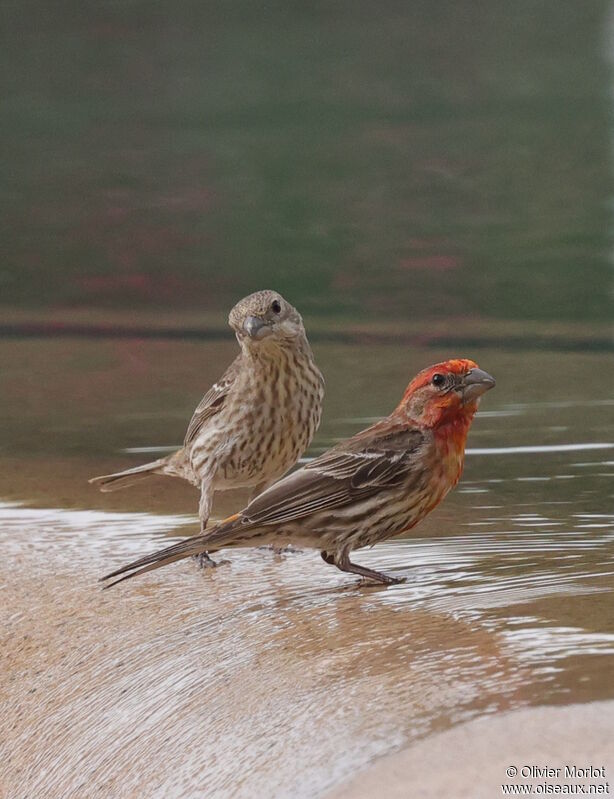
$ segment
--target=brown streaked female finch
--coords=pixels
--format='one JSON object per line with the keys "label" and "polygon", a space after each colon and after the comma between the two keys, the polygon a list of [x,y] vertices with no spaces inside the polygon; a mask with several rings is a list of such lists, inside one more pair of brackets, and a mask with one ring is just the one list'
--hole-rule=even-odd
{"label": "brown streaked female finch", "polygon": [[215,491],[249,487],[253,497],[273,483],[293,466],[309,445],[319,425],[324,391],[324,380],[314,361],[300,314],[277,291],[262,290],[239,301],[229,313],[229,325],[235,332],[241,351],[217,383],[210,388],[194,412],[181,449],[166,457],[118,473],[92,478],[89,483],[98,483],[102,491],[112,491],[132,484],[153,474],[163,474],[182,478],[200,488],[199,516],[202,530],[207,526]]}
{"label": "brown streaked female finch", "polygon": [[387,584],[400,581],[349,561],[352,551],[407,532],[437,506],[458,481],[462,473],[466,438],[481,396],[495,385],[495,380],[469,359],[453,359],[425,368],[410,382],[400,403],[390,415],[369,428],[338,444],[299,470],[284,478],[258,496],[243,510],[225,520],[204,534],[192,537],[129,564],[105,576],[104,580],[124,575],[110,585],[198,553],[229,547],[247,547],[271,544],[277,547],[290,543],[301,547],[319,549],[324,561],[346,571]]}

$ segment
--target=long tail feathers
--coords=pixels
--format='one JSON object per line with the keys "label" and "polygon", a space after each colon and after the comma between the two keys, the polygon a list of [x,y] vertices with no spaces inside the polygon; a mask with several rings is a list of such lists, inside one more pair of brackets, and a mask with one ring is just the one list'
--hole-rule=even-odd
{"label": "long tail feathers", "polygon": [[89,484],[98,484],[101,492],[111,492],[116,490],[125,488],[150,476],[153,474],[162,472],[169,461],[168,456],[154,461],[116,473],[99,476],[89,479]]}
{"label": "long tail feathers", "polygon": [[170,546],[152,553],[134,561],[100,578],[101,583],[116,577],[120,578],[104,585],[105,589],[138,575],[154,570],[174,562],[207,551],[211,552],[218,548],[230,544],[233,538],[234,522],[239,518],[239,514],[235,514],[214,527],[206,533],[190,537]]}
{"label": "long tail feathers", "polygon": [[120,579],[107,584],[103,587],[108,588],[118,583],[135,576],[161,567],[181,559],[206,551],[206,541],[209,536],[198,535],[186,539],[166,548],[150,554],[128,564],[104,576],[100,580],[105,581],[121,575]]}

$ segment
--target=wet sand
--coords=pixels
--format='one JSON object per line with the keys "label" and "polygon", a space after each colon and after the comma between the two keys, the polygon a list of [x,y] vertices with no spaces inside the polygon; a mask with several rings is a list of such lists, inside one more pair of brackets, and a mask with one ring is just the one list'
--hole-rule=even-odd
{"label": "wet sand", "polygon": [[[518,688],[518,663],[494,635],[444,614],[418,610],[408,616],[378,601],[379,590],[365,591],[320,565],[317,556],[299,554],[281,561],[267,552],[232,555],[232,564],[202,575],[191,561],[171,571],[104,593],[95,580],[103,570],[151,546],[138,545],[137,527],[145,520],[120,514],[106,519],[88,512],[65,515],[40,511],[29,517],[15,510],[14,525],[7,510],[3,529],[25,525],[54,528],[54,541],[33,540],[31,547],[12,552],[1,568],[4,599],[0,696],[3,709],[0,734],[6,748],[0,771],[5,796],[90,797],[233,796],[315,796],[406,738],[394,715],[397,705],[416,707],[415,723],[426,732],[431,724],[429,707],[442,702],[447,708],[483,706],[479,690],[504,707]],[[462,674],[446,658],[447,639],[481,654]],[[439,663],[424,663],[427,630],[440,654]],[[498,673],[508,673],[508,696],[499,696]],[[104,528],[104,542],[95,541],[96,527]],[[173,517],[159,518],[160,525],[171,526]],[[120,522],[128,532],[127,538],[118,531]]]}
{"label": "wet sand", "polygon": [[[614,792],[614,702],[595,702],[582,705],[530,708],[478,719],[426,739],[403,751],[380,759],[370,768],[327,795],[327,799],[373,799],[383,794],[390,799],[442,799],[489,799],[503,795],[502,784],[532,785],[535,792],[563,793],[542,788],[545,782],[551,786],[581,785],[597,794],[589,785],[602,786],[597,793],[604,795]],[[579,770],[592,766],[595,771],[586,773],[570,770],[574,766]],[[514,777],[506,774],[507,768],[516,768],[518,772]],[[556,769],[552,772],[538,771],[531,767]]]}
{"label": "wet sand", "polygon": [[[563,785],[583,784],[587,789],[591,783],[605,786],[598,792],[605,794],[614,791],[614,702],[592,702],[584,705],[530,708],[474,720],[422,741],[407,749],[379,760],[370,768],[327,795],[329,799],[369,799],[384,794],[391,799],[406,799],[411,796],[423,799],[439,799],[444,796],[448,799],[488,799],[502,795],[501,784],[532,785],[538,791],[544,783]],[[581,769],[588,767],[604,771],[592,777],[566,770],[566,766]],[[536,771],[530,767],[560,769],[558,773]],[[516,776],[507,776],[506,771],[510,767],[518,769]]]}
{"label": "wet sand", "polygon": [[[191,516],[33,508],[5,504],[1,509],[2,639],[0,643],[0,739],[3,743],[0,778],[3,796],[64,798],[112,797],[309,797],[322,796],[390,752],[474,718],[533,703],[543,695],[538,670],[530,663],[544,642],[518,644],[499,627],[475,615],[475,600],[431,587],[424,602],[424,576],[454,561],[464,573],[469,566],[449,544],[390,542],[360,556],[361,562],[411,577],[407,585],[370,589],[324,565],[315,552],[276,557],[266,550],[227,552],[231,564],[202,573],[191,560],[104,592],[96,580],[104,571],[157,546],[168,532],[190,531]],[[548,586],[524,590],[524,600],[512,593],[515,604],[549,594]],[[591,751],[604,731],[596,726],[594,739],[579,728],[578,739]],[[570,591],[576,602],[596,589],[577,583]],[[529,726],[539,738],[542,717],[528,715]],[[509,605],[511,597],[503,592],[494,602]]]}
{"label": "wet sand", "polygon": [[[370,588],[324,564],[315,552],[278,557],[260,550],[222,553],[231,563],[206,574],[187,561],[103,593],[97,577],[196,528],[197,492],[179,481],[159,478],[125,492],[101,495],[86,478],[156,457],[149,448],[180,441],[193,406],[236,349],[233,343],[87,341],[20,341],[5,347],[6,383],[0,494],[0,797],[103,799],[321,797],[402,750],[412,752],[483,717],[485,726],[500,715],[546,705],[577,705],[614,699],[611,675],[614,652],[614,517],[611,512],[612,446],[611,403],[603,384],[604,356],[558,356],[569,377],[563,398],[554,401],[544,376],[552,359],[547,352],[527,356],[518,370],[516,356],[483,350],[478,359],[503,379],[492,404],[475,420],[463,482],[408,540],[391,541],[357,554],[357,562],[407,578],[403,585]],[[435,351],[412,351],[400,368],[398,348],[318,346],[328,385],[326,421],[311,453],[358,429],[389,408],[406,373],[439,357]],[[227,494],[213,508],[218,517],[238,510],[245,497]],[[542,716],[529,715],[527,725],[538,737]],[[33,368],[45,390],[32,390]],[[588,731],[575,736],[593,749]]]}

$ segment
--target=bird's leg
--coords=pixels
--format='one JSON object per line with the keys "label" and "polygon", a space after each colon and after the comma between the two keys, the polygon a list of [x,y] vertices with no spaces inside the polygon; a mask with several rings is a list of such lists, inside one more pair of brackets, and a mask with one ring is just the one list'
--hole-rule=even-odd
{"label": "bird's leg", "polygon": [[340,570],[358,575],[386,585],[398,584],[403,582],[403,578],[394,578],[380,572],[352,563],[349,558],[349,553],[345,550],[336,555],[332,555],[326,552],[321,553],[322,558],[329,564],[337,566]]}
{"label": "bird's leg", "polygon": [[[204,533],[209,519],[213,498],[213,492],[210,479],[201,481],[201,494],[199,504],[199,515],[201,527],[201,533]],[[210,558],[207,552],[203,552],[194,556],[201,568],[215,568],[218,564]]]}

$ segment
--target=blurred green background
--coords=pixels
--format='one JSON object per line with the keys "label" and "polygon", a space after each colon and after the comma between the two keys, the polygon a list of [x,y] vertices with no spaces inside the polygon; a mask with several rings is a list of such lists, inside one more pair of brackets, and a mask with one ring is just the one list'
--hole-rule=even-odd
{"label": "blurred green background", "polygon": [[106,308],[226,311],[240,296],[267,285],[287,295],[306,315],[353,319],[469,318],[605,322],[611,316],[611,137],[611,78],[607,55],[608,4],[600,0],[360,2],[192,2],[9,2],[3,3],[1,177],[3,255],[0,267],[0,305],[16,308]]}

